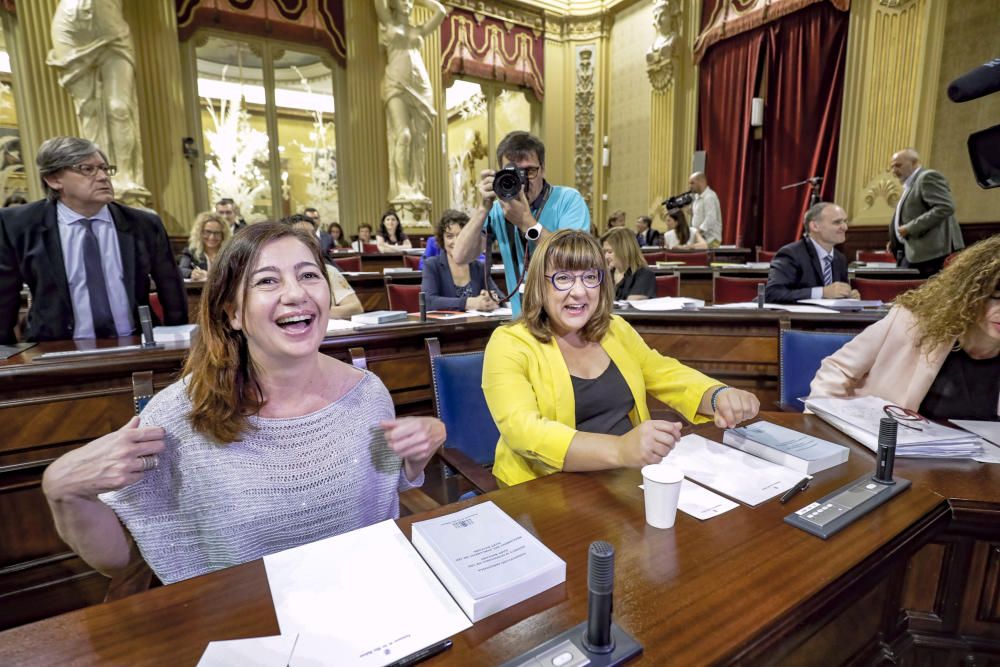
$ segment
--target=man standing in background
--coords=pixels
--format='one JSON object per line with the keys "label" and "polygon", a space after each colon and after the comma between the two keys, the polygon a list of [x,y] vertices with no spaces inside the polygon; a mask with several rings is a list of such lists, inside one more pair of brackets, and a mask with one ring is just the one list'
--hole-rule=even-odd
{"label": "man standing in background", "polygon": [[888,251],[894,255],[900,267],[917,269],[922,277],[926,278],[940,271],[946,258],[951,252],[964,248],[964,242],[960,227],[954,214],[955,206],[948,183],[940,172],[922,167],[918,153],[911,147],[895,153],[892,157],[890,168],[893,174],[903,185],[903,191],[898,202],[890,225]]}
{"label": "man standing in background", "polygon": [[699,230],[710,248],[717,248],[722,243],[722,219],[720,202],[717,195],[708,185],[706,175],[702,172],[694,172],[689,179],[689,188],[693,194],[691,228]]}

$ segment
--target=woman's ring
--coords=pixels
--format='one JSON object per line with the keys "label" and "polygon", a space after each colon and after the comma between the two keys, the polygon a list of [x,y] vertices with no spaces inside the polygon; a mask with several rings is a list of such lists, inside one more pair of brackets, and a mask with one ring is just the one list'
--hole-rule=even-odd
{"label": "woman's ring", "polygon": [[146,472],[155,469],[158,465],[158,456],[154,454],[154,455],[143,456],[139,457],[142,461],[142,472]]}

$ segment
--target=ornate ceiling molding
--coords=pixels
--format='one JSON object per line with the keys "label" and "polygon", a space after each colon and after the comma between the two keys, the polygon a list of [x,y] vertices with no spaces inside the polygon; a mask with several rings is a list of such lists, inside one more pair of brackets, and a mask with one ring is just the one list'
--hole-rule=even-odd
{"label": "ornate ceiling molding", "polygon": [[486,2],[482,0],[444,0],[446,5],[469,11],[475,16],[477,21],[482,21],[484,16],[500,20],[506,23],[511,23],[527,27],[539,33],[545,31],[545,17],[543,13],[500,4],[496,2]]}

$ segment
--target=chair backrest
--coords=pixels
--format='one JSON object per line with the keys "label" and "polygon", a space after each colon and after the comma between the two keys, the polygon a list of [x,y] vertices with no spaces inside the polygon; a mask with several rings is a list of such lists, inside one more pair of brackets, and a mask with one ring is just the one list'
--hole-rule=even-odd
{"label": "chair backrest", "polygon": [[749,302],[755,301],[757,297],[757,286],[767,282],[767,278],[749,278],[727,277],[713,274],[713,304],[719,304]]}
{"label": "chair backrest", "polygon": [[482,380],[484,351],[476,351],[441,355],[437,338],[430,338],[426,343],[430,365],[435,414],[445,424],[447,431],[446,446],[460,450],[479,465],[490,465],[494,462],[496,445],[500,435],[486,402],[482,389]]}
{"label": "chair backrest", "polygon": [[643,256],[648,265],[655,265],[659,261],[665,261],[666,253],[664,252],[648,252],[643,254]]}
{"label": "chair backrest", "polygon": [[421,290],[421,285],[410,285],[394,283],[387,279],[386,286],[389,310],[403,310],[409,313],[419,312],[419,294]]}
{"label": "chair backrest", "polygon": [[417,255],[404,255],[403,257],[405,265],[409,268],[415,270],[420,270],[420,262],[423,256]]}
{"label": "chair backrest", "polygon": [[884,302],[891,302],[900,294],[920,286],[924,283],[924,279],[910,280],[893,280],[875,279],[855,278],[852,285],[859,291],[862,298],[871,300],[878,299]]}
{"label": "chair backrest", "polygon": [[701,252],[665,252],[665,261],[679,261],[691,266],[709,266],[709,254],[706,250]]}
{"label": "chair backrest", "polygon": [[379,252],[379,249],[377,243],[362,243],[362,252],[366,254],[375,254]]}
{"label": "chair backrest", "polygon": [[808,396],[810,384],[824,359],[838,350],[856,335],[852,333],[841,333],[819,332],[781,329],[779,340],[779,400],[782,405],[801,412],[805,407],[798,398]]}
{"label": "chair backrest", "polygon": [[679,297],[679,289],[680,277],[679,273],[673,273],[668,275],[658,275],[655,277],[656,287],[656,295],[658,298],[667,297]]}
{"label": "chair backrest", "polygon": [[757,246],[756,253],[756,262],[771,262],[778,251],[768,251],[761,248]]}
{"label": "chair backrest", "polygon": [[354,255],[356,256],[339,257],[332,260],[336,267],[342,271],[349,272],[358,272],[362,271],[362,262],[360,256]]}
{"label": "chair backrest", "polygon": [[890,262],[895,263],[896,261],[895,257],[890,253],[885,251],[870,251],[858,250],[856,253],[856,260],[862,262]]}

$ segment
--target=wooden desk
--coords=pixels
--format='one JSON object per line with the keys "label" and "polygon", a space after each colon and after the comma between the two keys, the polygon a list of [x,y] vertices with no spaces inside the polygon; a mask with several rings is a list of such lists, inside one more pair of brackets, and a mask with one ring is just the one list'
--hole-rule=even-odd
{"label": "wooden desk", "polygon": [[[999,654],[1000,618],[995,614],[1000,588],[996,576],[1000,467],[968,462],[898,461],[897,474],[913,481],[911,489],[826,542],[782,523],[784,515],[873,470],[873,456],[853,443],[848,463],[818,474],[809,489],[784,506],[774,499],[755,508],[741,507],[702,523],[680,512],[673,530],[657,530],[645,525],[639,472],[633,470],[555,475],[398,522],[408,534],[411,521],[441,514],[490,498],[567,561],[567,583],[481,621],[454,638],[455,645],[428,665],[491,665],[509,659],[587,618],[586,547],[595,539],[609,540],[617,549],[614,619],[637,638],[646,651],[635,665],[734,663],[761,664],[872,664],[892,659],[912,663],[958,664],[958,657],[979,661]],[[171,664],[194,665],[209,641],[276,634],[278,630],[262,561],[254,562],[0,633],[0,664],[39,665],[78,663],[151,664],[169,658]],[[811,415],[772,414],[767,418],[835,441],[850,441]],[[710,437],[718,437],[718,430],[710,426],[698,429]],[[938,623],[942,629],[931,633],[925,623]]]}

